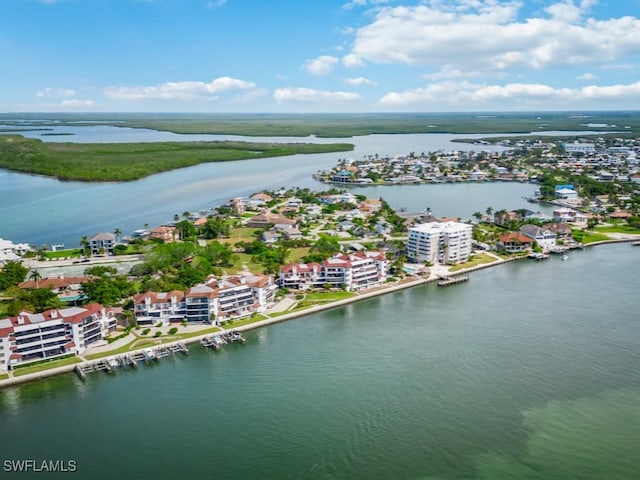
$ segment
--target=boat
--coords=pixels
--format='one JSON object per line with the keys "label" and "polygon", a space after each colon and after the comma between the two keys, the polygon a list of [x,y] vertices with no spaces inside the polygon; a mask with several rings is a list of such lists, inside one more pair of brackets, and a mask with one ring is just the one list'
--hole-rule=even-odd
{"label": "boat", "polygon": [[157,356],[155,354],[152,349],[148,348],[143,351],[146,360],[148,361],[153,360],[157,360]]}
{"label": "boat", "polygon": [[567,254],[563,254],[561,258],[562,258],[563,262],[565,260],[569,260],[567,259],[569,258]]}

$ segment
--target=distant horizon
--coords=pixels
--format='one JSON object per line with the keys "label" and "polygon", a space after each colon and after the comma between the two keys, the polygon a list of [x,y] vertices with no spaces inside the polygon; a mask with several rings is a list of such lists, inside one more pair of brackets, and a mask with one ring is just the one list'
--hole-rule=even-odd
{"label": "distant horizon", "polygon": [[356,115],[384,115],[397,116],[420,115],[480,115],[484,114],[488,116],[504,114],[554,114],[573,113],[612,114],[629,114],[640,113],[640,108],[635,109],[615,109],[611,110],[601,109],[583,109],[537,110],[481,110],[437,111],[414,111],[398,112],[376,111],[313,112],[306,111],[292,112],[263,111],[231,112],[176,111],[76,111],[0,111],[0,115],[46,115],[50,116],[57,115],[83,116],[116,114],[123,115],[194,115],[198,116],[217,115],[226,116],[241,115],[277,115],[288,116],[307,115],[320,116],[337,115],[341,116]]}

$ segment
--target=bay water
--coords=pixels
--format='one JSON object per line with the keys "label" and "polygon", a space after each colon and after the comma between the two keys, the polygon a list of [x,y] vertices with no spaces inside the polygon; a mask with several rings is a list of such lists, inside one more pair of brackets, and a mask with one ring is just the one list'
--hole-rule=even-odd
{"label": "bay water", "polygon": [[217,353],[193,345],[189,357],[166,358],[155,364],[111,374],[91,374],[84,382],[70,374],[0,391],[0,427],[3,459],[75,460],[80,478],[172,479],[182,475],[188,478],[267,479],[631,479],[640,477],[640,335],[637,292],[640,251],[624,243],[572,252],[566,262],[555,256],[544,262],[523,260],[473,273],[470,282],[445,289],[429,284],[248,332],[246,346],[229,346]]}

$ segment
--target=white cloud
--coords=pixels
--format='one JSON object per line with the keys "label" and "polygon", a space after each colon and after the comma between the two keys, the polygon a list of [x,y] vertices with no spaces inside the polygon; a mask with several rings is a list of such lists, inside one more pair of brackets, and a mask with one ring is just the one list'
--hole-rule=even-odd
{"label": "white cloud", "polygon": [[514,1],[478,0],[451,0],[446,2],[435,1],[414,7],[385,7],[378,12],[371,23],[357,30],[349,58],[363,62],[417,65],[466,70],[502,71],[514,67],[540,69],[545,67],[609,62],[637,53],[640,48],[640,18],[624,17],[599,20],[583,17],[594,1],[583,1],[577,4],[571,1],[557,3],[546,8],[546,15],[529,18],[523,21],[517,19],[523,4]]}
{"label": "white cloud", "polygon": [[70,97],[75,95],[75,90],[71,89],[61,89],[48,87],[36,92],[36,97],[42,98],[43,97]]}
{"label": "white cloud", "polygon": [[108,87],[102,92],[109,98],[119,100],[147,100],[151,99],[172,100],[178,100],[185,101],[199,99],[217,99],[219,94],[230,91],[243,91],[256,88],[254,83],[225,76],[217,78],[208,83],[197,81],[168,82],[152,86],[122,87]]}
{"label": "white cloud", "polygon": [[440,71],[428,74],[425,74],[421,77],[430,81],[437,81],[457,79],[463,79],[492,76],[495,77],[503,77],[506,75],[502,72],[496,72],[489,76],[486,72],[465,70],[447,65],[445,65]]}
{"label": "white cloud", "polygon": [[593,73],[587,72],[577,77],[578,80],[591,81],[596,80],[597,78]]}
{"label": "white cloud", "polygon": [[390,1],[388,0],[352,0],[345,4],[341,7],[345,10],[349,10],[356,7],[365,7],[371,5],[375,6],[376,5],[387,3]]}
{"label": "white cloud", "polygon": [[391,92],[380,99],[378,103],[381,107],[418,109],[423,108],[448,109],[452,108],[463,109],[499,108],[513,110],[522,107],[571,107],[601,104],[608,102],[619,102],[634,108],[640,107],[640,82],[623,85],[600,86],[592,85],[576,88],[556,88],[548,85],[531,83],[513,83],[502,85],[490,85],[451,81],[430,84],[425,87],[401,92]]}
{"label": "white cloud", "polygon": [[343,81],[348,84],[354,86],[373,85],[371,86],[377,85],[377,83],[371,80],[364,77],[356,77],[354,78],[348,78]]}
{"label": "white cloud", "polygon": [[89,100],[70,99],[66,99],[61,102],[60,106],[64,108],[92,108],[96,106],[96,102]]}
{"label": "white cloud", "polygon": [[323,55],[313,59],[307,61],[304,66],[307,72],[313,75],[326,75],[332,72],[334,68],[338,63],[338,58],[331,56],[327,55]]}
{"label": "white cloud", "polygon": [[364,63],[362,59],[358,56],[352,53],[346,55],[342,58],[342,62],[345,67],[347,68],[351,68],[364,66]]}
{"label": "white cloud", "polygon": [[337,91],[333,92],[329,91],[323,91],[307,88],[297,87],[299,88],[284,88],[276,89],[274,93],[274,98],[277,103],[303,103],[307,104],[348,103],[358,102],[362,99],[361,95],[353,93]]}

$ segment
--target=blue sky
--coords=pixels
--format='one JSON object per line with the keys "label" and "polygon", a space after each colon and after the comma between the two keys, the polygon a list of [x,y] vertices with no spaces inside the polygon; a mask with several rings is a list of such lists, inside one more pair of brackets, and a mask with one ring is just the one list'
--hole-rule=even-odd
{"label": "blue sky", "polygon": [[319,0],[3,0],[0,12],[0,111],[189,112],[416,112],[552,110],[640,110],[640,0],[422,0]]}

